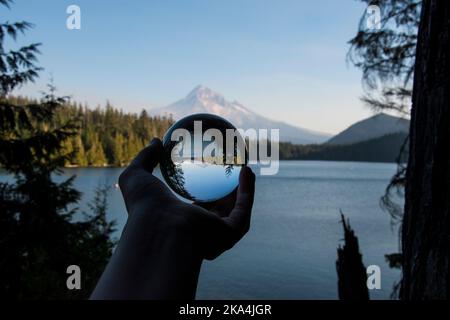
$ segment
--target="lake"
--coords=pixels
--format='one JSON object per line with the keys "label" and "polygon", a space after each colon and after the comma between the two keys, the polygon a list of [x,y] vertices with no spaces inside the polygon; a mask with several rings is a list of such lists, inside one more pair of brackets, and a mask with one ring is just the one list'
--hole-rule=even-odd
{"label": "lake", "polygon": [[[338,210],[343,211],[359,239],[360,248],[365,266],[376,264],[381,268],[381,290],[370,290],[371,299],[389,299],[394,283],[400,279],[400,271],[390,269],[384,258],[385,254],[397,252],[399,243],[396,228],[392,228],[389,214],[380,209],[379,200],[396,168],[396,164],[373,163],[306,161],[281,161],[279,174],[272,176],[257,176],[255,201],[250,232],[236,246],[213,261],[205,261],[200,275],[197,293],[197,299],[337,299],[336,248],[342,243],[343,231]],[[84,192],[83,202],[79,205],[82,210],[87,210],[86,201],[92,198],[93,192],[100,183],[115,184],[122,169],[114,168],[81,168],[65,170],[67,175],[76,174],[75,187]],[[126,214],[120,191],[112,188],[109,198],[109,217],[117,221],[118,237],[126,221]]]}

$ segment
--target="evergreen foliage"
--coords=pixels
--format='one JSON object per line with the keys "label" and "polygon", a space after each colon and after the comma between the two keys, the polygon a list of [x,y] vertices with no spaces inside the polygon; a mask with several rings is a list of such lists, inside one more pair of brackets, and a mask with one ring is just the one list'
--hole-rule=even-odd
{"label": "evergreen foliage", "polygon": [[[39,45],[34,44],[15,49],[6,49],[5,44],[8,36],[13,40],[33,25],[26,22],[8,23],[0,23],[0,165],[7,173],[10,179],[0,182],[0,297],[11,299],[64,299],[87,298],[98,280],[111,254],[114,242],[111,238],[114,224],[106,220],[106,197],[107,191],[103,188],[98,189],[90,213],[86,213],[84,219],[75,221],[77,211],[76,206],[81,194],[73,186],[75,175],[57,183],[53,177],[62,173],[62,167],[68,162],[85,163],[86,157],[80,150],[83,144],[78,133],[80,128],[74,118],[62,117],[63,106],[67,103],[67,99],[56,96],[54,85],[49,85],[49,92],[38,101],[26,101],[22,99],[11,99],[7,96],[12,90],[36,78],[40,69],[36,64]],[[78,265],[81,269],[81,290],[69,290],[66,285],[67,275],[66,270],[71,265]],[[0,5],[8,7],[12,1],[8,0],[0,0]]]}

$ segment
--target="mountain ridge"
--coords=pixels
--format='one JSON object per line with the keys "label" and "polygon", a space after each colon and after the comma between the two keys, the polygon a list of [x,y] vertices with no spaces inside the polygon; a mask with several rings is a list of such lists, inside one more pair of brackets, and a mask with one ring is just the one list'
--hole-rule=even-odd
{"label": "mountain ridge", "polygon": [[280,140],[284,142],[290,142],[300,144],[322,143],[328,140],[332,135],[291,125],[283,122],[269,119],[254,112],[235,100],[229,101],[222,95],[202,85],[198,85],[185,97],[167,106],[161,108],[149,109],[150,115],[172,115],[175,120],[181,119],[183,117],[195,113],[208,113],[218,115],[228,120],[238,128],[247,129],[251,128],[258,129],[280,129]]}
{"label": "mountain ridge", "polygon": [[[296,145],[285,143],[280,143],[280,160],[303,160],[326,161],[347,161],[370,162],[389,162],[393,163],[398,161],[399,155],[401,163],[407,161],[408,147],[403,145],[408,134],[399,132],[401,133],[393,133],[351,144],[340,144],[302,145]],[[400,154],[403,147],[405,148],[400,156]]]}
{"label": "mountain ridge", "polygon": [[359,121],[351,125],[341,132],[334,136],[326,142],[326,144],[335,145],[347,145],[369,140],[390,134],[399,133],[403,133],[408,134],[410,122],[409,120],[389,115],[385,113],[379,113],[368,118]]}

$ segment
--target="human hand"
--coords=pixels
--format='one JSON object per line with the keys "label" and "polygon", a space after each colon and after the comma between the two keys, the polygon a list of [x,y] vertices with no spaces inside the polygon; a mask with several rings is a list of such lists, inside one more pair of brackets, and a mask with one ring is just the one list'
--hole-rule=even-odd
{"label": "human hand", "polygon": [[213,259],[235,245],[249,230],[255,187],[255,176],[249,167],[243,167],[240,172],[239,187],[232,193],[226,197],[215,202],[190,204],[182,201],[175,196],[164,183],[152,174],[153,170],[159,162],[163,149],[161,141],[154,138],[150,145],[142,150],[119,177],[119,184],[130,219],[138,219],[141,224],[145,225],[145,232],[151,233],[158,238],[166,236],[168,241],[188,241],[192,243],[194,253],[202,258]]}
{"label": "human hand", "polygon": [[183,202],[174,195],[162,181],[155,177],[152,173],[162,154],[162,142],[155,138],[150,145],[142,150],[119,177],[119,184],[129,216],[116,249],[91,296],[91,299],[193,299],[195,295],[202,259],[213,259],[231,247],[244,236],[249,229],[251,212],[255,188],[255,176],[249,167],[243,167],[240,173],[239,186],[236,191],[225,198],[211,203],[193,204]]}

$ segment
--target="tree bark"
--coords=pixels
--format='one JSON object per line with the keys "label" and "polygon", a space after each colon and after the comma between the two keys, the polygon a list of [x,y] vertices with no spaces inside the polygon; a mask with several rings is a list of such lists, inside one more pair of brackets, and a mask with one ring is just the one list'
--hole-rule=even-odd
{"label": "tree bark", "polygon": [[412,103],[410,137],[410,152],[406,177],[405,200],[405,212],[402,230],[403,271],[402,288],[400,294],[401,299],[448,299],[450,290],[449,268],[450,242],[450,87],[450,1],[434,0],[424,0],[422,5],[421,22],[419,28]]}

